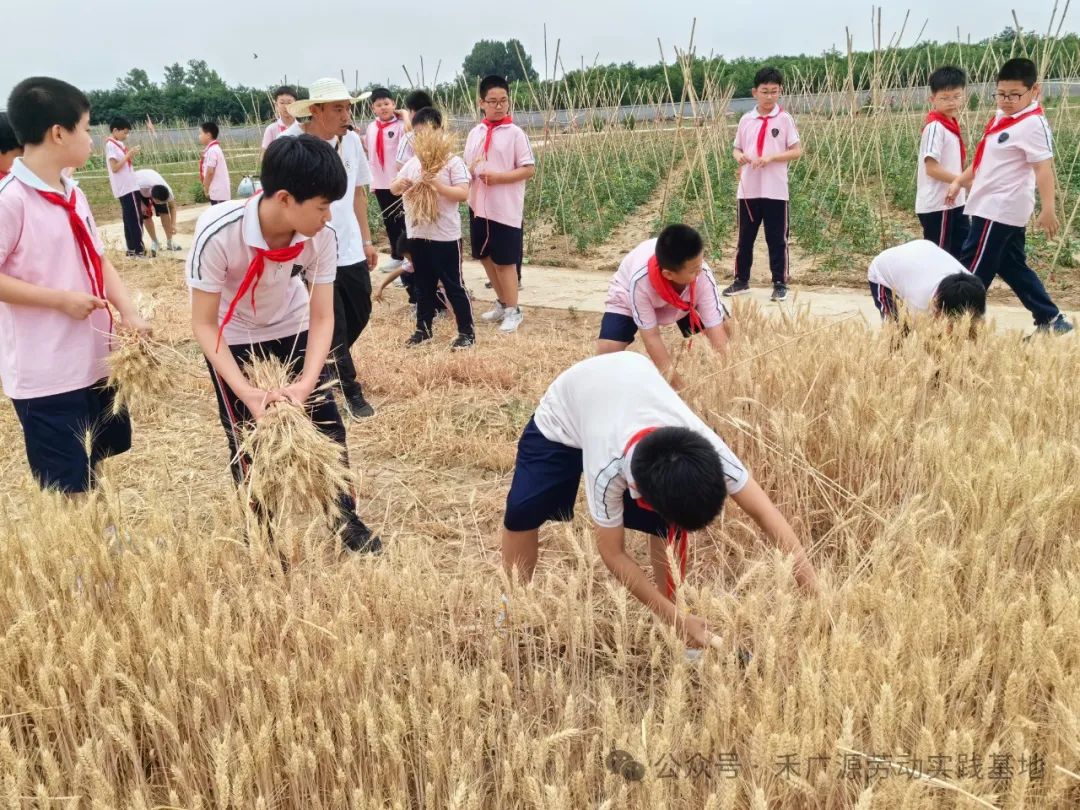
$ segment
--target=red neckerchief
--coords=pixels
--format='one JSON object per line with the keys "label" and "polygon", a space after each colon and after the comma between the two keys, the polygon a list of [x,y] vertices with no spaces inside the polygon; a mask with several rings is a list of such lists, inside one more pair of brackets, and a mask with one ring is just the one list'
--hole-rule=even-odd
{"label": "red neckerchief", "polygon": [[385,168],[384,130],[398,122],[396,117],[384,123],[379,119],[375,119],[374,123],[377,127],[375,150],[376,157],[381,167]]}
{"label": "red neckerchief", "polygon": [[[91,292],[95,297],[106,300],[101,256],[98,254],[89,230],[76,209],[76,193],[74,188],[68,198],[57,192],[37,189],[41,197],[47,201],[66,210],[68,215],[69,223],[83,259],[84,267],[90,282]],[[110,320],[110,333],[113,323],[111,310],[106,307]]]}
{"label": "red neckerchief", "polygon": [[702,322],[696,307],[696,281],[688,286],[689,290],[689,302],[683,299],[670,280],[664,277],[658,261],[655,255],[649,258],[648,267],[648,274],[650,283],[666,303],[683,312],[689,312],[691,335],[702,330]]}
{"label": "red neckerchief", "polygon": [[238,304],[242,299],[245,293],[250,289],[252,309],[255,313],[255,291],[265,269],[266,260],[279,263],[291,262],[298,257],[306,245],[306,241],[302,241],[284,248],[274,249],[253,248],[255,255],[249,265],[243,279],[220,324],[215,351],[220,345],[224,329],[233,316]]}
{"label": "red neckerchief", "polygon": [[0,171],[0,180],[7,176],[9,172],[1,170]]}
{"label": "red neckerchief", "polygon": [[204,181],[204,164],[206,156],[211,147],[220,144],[216,139],[206,145],[200,158],[199,167],[199,173],[200,181]]}
{"label": "red neckerchief", "polygon": [[485,117],[481,122],[487,127],[485,138],[483,153],[486,158],[489,152],[492,141],[494,131],[497,127],[513,123],[512,117],[508,115],[497,121],[492,121]]}
{"label": "red neckerchief", "polygon": [[765,139],[768,128],[768,122],[777,116],[782,112],[782,108],[778,104],[776,109],[772,114],[764,116],[758,114],[758,119],[761,123],[757,138],[756,144],[759,157],[763,157],[763,152],[765,143]]}
{"label": "red neckerchief", "polygon": [[121,142],[112,137],[108,137],[107,141],[112,143],[122,150],[122,152],[126,155],[128,150],[126,146]]}
{"label": "red neckerchief", "polygon": [[279,133],[284,133],[288,128],[279,118],[277,121],[279,129]]}
{"label": "red neckerchief", "polygon": [[929,124],[935,122],[939,123],[949,132],[956,136],[960,143],[961,161],[961,169],[966,162],[966,145],[962,135],[959,123],[957,119],[949,117],[936,111],[932,111],[927,114],[924,124],[924,127]]}
{"label": "red neckerchief", "polygon": [[[680,580],[685,579],[688,548],[688,532],[672,524],[668,524],[667,541],[669,546],[675,545],[680,565]],[[634,434],[626,445],[623,455],[627,456],[635,445],[658,428],[649,427],[641,430]],[[674,579],[669,569],[666,579],[666,594],[669,599],[674,599],[675,587]],[[656,512],[642,497],[633,499],[637,505],[646,510]]]}
{"label": "red neckerchief", "polygon": [[999,133],[1034,115],[1042,115],[1044,111],[1041,106],[1036,106],[1036,108],[1016,117],[1004,116],[995,124],[996,115],[991,117],[986,126],[982,137],[977,146],[972,166],[973,174],[977,171],[984,154],[986,141],[989,136]]}

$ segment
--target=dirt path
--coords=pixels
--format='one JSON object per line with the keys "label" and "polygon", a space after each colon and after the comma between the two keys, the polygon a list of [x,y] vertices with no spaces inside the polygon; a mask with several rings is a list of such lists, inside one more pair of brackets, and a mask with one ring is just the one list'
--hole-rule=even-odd
{"label": "dirt path", "polygon": [[[597,313],[603,312],[608,287],[614,266],[601,270],[587,266],[570,268],[527,265],[523,273],[524,287],[520,299],[523,306]],[[863,288],[827,287],[800,287],[797,272],[788,301],[783,304],[769,302],[771,288],[767,283],[767,255],[762,237],[755,255],[754,285],[748,296],[740,297],[737,301],[753,300],[761,305],[767,314],[780,317],[784,310],[806,307],[815,315],[826,318],[842,318],[858,315],[874,326],[881,322],[868,293]],[[987,315],[998,331],[1030,331],[1032,322],[1028,312],[1015,304],[990,303]],[[192,225],[207,206],[193,206],[179,210],[177,240],[185,250],[167,256],[178,264],[185,259],[192,240]],[[486,276],[479,262],[466,261],[464,265],[465,280],[475,299],[482,302],[494,301],[493,293],[484,287]],[[613,257],[617,247],[623,252],[636,245],[641,233],[649,230],[639,219],[635,229],[622,230],[609,241]],[[107,246],[123,249],[123,223],[113,222],[101,226],[101,234]],[[730,269],[713,267],[719,281],[726,282]],[[793,269],[798,269],[793,250]],[[660,202],[658,198],[655,206],[658,213]],[[652,199],[641,208],[654,204]],[[1068,312],[1069,317],[1075,317],[1076,312]],[[1011,295],[1007,291],[996,297]]]}

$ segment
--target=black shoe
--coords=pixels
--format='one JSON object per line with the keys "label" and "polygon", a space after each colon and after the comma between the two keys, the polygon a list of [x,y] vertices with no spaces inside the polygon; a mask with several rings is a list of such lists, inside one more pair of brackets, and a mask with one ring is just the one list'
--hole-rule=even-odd
{"label": "black shoe", "polygon": [[786,300],[788,295],[788,289],[785,283],[774,283],[773,290],[770,300],[776,302],[781,302]]}
{"label": "black shoe", "polygon": [[723,290],[722,294],[726,297],[730,297],[747,293],[749,292],[749,284],[737,281],[736,281]]}
{"label": "black shoe", "polygon": [[432,334],[418,328],[405,342],[405,347],[411,347],[420,345],[432,339]]}
{"label": "black shoe", "polygon": [[342,541],[345,548],[350,551],[361,553],[380,554],[382,550],[382,545],[380,537],[373,535],[370,529],[356,516],[351,514],[341,530]]}
{"label": "black shoe", "polygon": [[492,285],[490,281],[486,282],[485,281],[484,287],[487,289],[491,289],[492,287]]}
{"label": "black shoe", "polygon": [[459,334],[450,347],[451,350],[457,350],[470,348],[475,345],[475,338],[473,335],[463,334]]}
{"label": "black shoe", "polygon": [[345,407],[352,419],[359,419],[371,417],[375,415],[375,411],[373,407],[366,399],[360,390],[345,396]]}

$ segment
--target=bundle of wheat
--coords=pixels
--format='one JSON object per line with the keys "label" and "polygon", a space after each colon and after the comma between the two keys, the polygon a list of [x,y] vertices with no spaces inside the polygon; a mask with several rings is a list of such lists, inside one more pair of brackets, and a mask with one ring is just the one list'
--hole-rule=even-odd
{"label": "bundle of wheat", "polygon": [[413,147],[423,172],[421,179],[406,191],[404,195],[409,202],[407,217],[412,224],[426,225],[436,221],[438,214],[438,193],[432,184],[432,180],[447,164],[453,155],[456,144],[453,134],[447,130],[424,127],[417,130],[413,142]]}
{"label": "bundle of wheat", "polygon": [[[306,409],[290,402],[279,401],[271,404],[263,416],[242,436],[241,453],[251,458],[244,487],[249,500],[276,516],[292,515],[318,510],[329,516],[335,513],[340,494],[351,490],[353,482],[340,445],[317,428]],[[290,383],[290,369],[278,359],[258,359],[245,368],[245,373],[255,386],[266,391],[280,390]],[[329,395],[325,390],[315,395]]]}
{"label": "bundle of wheat", "polygon": [[109,357],[110,376],[107,383],[115,391],[113,405],[114,414],[126,409],[130,412],[141,415],[149,414],[163,401],[171,386],[172,376],[161,358],[163,347],[148,336],[132,331],[121,331],[113,337],[114,350]]}

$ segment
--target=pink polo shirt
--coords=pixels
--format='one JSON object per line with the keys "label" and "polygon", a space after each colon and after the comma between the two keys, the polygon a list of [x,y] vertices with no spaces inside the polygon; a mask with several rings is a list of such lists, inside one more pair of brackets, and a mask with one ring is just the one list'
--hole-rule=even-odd
{"label": "pink polo shirt", "polygon": [[289,128],[279,118],[267,126],[264,132],[261,145],[265,150],[270,144],[284,133]]}
{"label": "pink polo shirt", "polygon": [[[305,283],[332,284],[336,276],[337,260],[337,238],[333,227],[329,225],[310,239],[295,233],[291,245],[305,241],[305,248],[296,259],[287,263],[266,262],[264,272],[255,290],[253,307],[250,291],[243,296],[224,331],[224,340],[232,346],[290,337],[307,329],[309,320],[309,295]],[[258,210],[262,195],[257,195],[247,200],[229,201],[209,209],[200,216],[196,226],[193,245],[186,263],[186,280],[189,287],[211,293],[220,293],[219,322],[223,319],[255,255],[255,248],[268,249],[259,221]]]}
{"label": "pink polo shirt", "polygon": [[[536,164],[527,134],[519,127],[512,123],[495,127],[488,155],[483,153],[487,130],[486,124],[479,124],[471,130],[467,138],[464,153],[465,163],[474,177],[481,171],[504,172]],[[489,186],[477,179],[470,187],[469,205],[475,215],[516,228],[523,227],[524,204],[527,181],[523,180],[514,183]]]}
{"label": "pink polo shirt", "polygon": [[[1016,227],[1026,227],[1034,211],[1036,183],[1032,164],[1051,159],[1054,155],[1051,131],[1044,115],[1034,115],[1001,132],[988,137],[980,166],[975,175],[965,209],[965,214]],[[1033,104],[1013,116],[1017,117],[1038,106]],[[995,119],[995,123],[1005,115],[998,109]]]}
{"label": "pink polo shirt", "polygon": [[384,160],[380,165],[376,151],[378,127],[375,121],[371,122],[366,129],[364,142],[372,177],[372,189],[377,190],[388,189],[397,175],[397,167],[396,158],[399,144],[405,131],[404,122],[400,119],[396,119],[383,130]]}
{"label": "pink polo shirt", "polygon": [[[438,217],[434,223],[420,224],[413,221],[413,204],[407,194],[402,197],[406,222],[407,234],[408,239],[425,239],[437,241],[458,241],[461,237],[461,215],[458,203],[448,199],[440,194],[438,198]],[[470,175],[463,160],[455,155],[439,173],[438,178],[442,183],[453,186],[470,183]],[[412,157],[402,169],[397,176],[415,181],[419,180],[424,173],[418,157]]]}
{"label": "pink polo shirt", "polygon": [[[774,162],[757,169],[748,164],[741,167],[737,196],[740,200],[762,198],[782,200],[789,200],[788,171],[788,162]],[[800,139],[793,117],[778,105],[765,119],[766,133],[763,151],[765,157],[781,153],[799,143]],[[751,159],[758,158],[757,139],[763,122],[756,108],[741,117],[733,145]]]}
{"label": "pink polo shirt", "polygon": [[[110,320],[106,310],[96,310],[86,319],[76,320],[55,309],[0,303],[0,380],[5,394],[13,399],[26,399],[68,392],[90,386],[109,375],[106,361],[110,348]],[[57,192],[24,166],[21,158],[15,160],[10,173],[0,181],[0,274],[35,285],[58,290],[71,290],[92,294],[92,286],[66,210],[43,199],[38,191]],[[71,180],[64,178],[65,197],[75,190],[76,210],[91,234],[97,253],[105,254],[86,196]]]}
{"label": "pink polo shirt", "polygon": [[[624,258],[610,283],[604,311],[630,316],[639,328],[646,329],[674,323],[688,314],[665,302],[649,280],[648,263],[655,254],[657,239],[653,238],[641,243]],[[706,262],[696,280],[694,290],[696,307],[704,329],[718,326],[725,319],[725,311],[720,300],[720,291],[711,269]],[[690,289],[688,285],[679,297],[689,302]]]}
{"label": "pink polo shirt", "polygon": [[106,140],[105,150],[106,164],[109,174],[110,185],[114,196],[118,199],[139,190],[135,174],[135,170],[130,162],[125,162],[121,170],[113,172],[109,161],[114,159],[122,162],[128,153],[127,146],[111,137]]}
{"label": "pink polo shirt", "polygon": [[204,173],[208,173],[211,168],[215,170],[208,192],[208,196],[211,201],[219,202],[231,199],[231,184],[227,165],[224,154],[219,144],[214,143],[204,150],[202,166]]}

